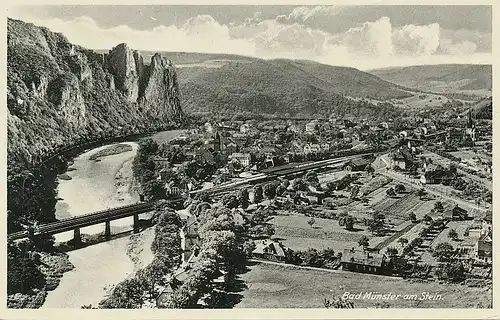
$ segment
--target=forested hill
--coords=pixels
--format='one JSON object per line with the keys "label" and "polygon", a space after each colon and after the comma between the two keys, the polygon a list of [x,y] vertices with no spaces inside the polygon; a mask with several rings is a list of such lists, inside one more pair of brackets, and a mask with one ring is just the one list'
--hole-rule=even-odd
{"label": "forested hill", "polygon": [[478,90],[491,90],[492,86],[492,65],[470,64],[444,64],[442,65],[426,65],[416,66],[387,68],[369,71],[370,73],[388,81],[404,86],[423,90],[438,91]]}
{"label": "forested hill", "polygon": [[[407,97],[413,95],[403,88],[383,80],[375,76],[353,68],[331,66],[309,61],[281,59],[267,60],[242,56],[222,54],[207,54],[176,52],[167,52],[178,68],[180,88],[183,96],[183,106],[186,111],[215,112],[230,114],[249,112],[255,114],[271,114],[296,116],[325,115],[336,114],[340,116],[347,114],[372,116],[377,115],[383,116],[397,110],[383,101],[390,99]],[[376,100],[374,104],[364,101],[355,101],[365,99]],[[146,56],[148,52],[142,52]]]}
{"label": "forested hill", "polygon": [[13,166],[22,167],[41,159],[63,147],[92,139],[135,133],[151,129],[175,126],[184,120],[184,115],[180,105],[179,91],[176,71],[170,60],[159,54],[152,56],[150,64],[144,63],[142,55],[121,43],[104,55],[72,44],[61,34],[52,32],[46,28],[8,18],[7,43],[7,98],[8,152],[9,170]]}

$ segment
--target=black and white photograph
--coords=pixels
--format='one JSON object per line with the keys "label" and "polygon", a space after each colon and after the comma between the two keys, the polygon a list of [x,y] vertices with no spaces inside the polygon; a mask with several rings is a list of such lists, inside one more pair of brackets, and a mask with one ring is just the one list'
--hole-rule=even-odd
{"label": "black and white photograph", "polygon": [[6,248],[5,306],[9,309],[377,309],[493,309],[493,40],[493,5],[475,5],[463,5],[83,5],[13,5],[7,7],[6,36]]}

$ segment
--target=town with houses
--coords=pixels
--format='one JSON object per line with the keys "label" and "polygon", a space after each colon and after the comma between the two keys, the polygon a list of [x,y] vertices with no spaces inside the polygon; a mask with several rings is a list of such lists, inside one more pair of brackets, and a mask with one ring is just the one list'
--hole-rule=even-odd
{"label": "town with houses", "polygon": [[[209,208],[226,208],[235,224],[247,237],[249,258],[254,261],[313,267],[440,282],[447,281],[474,287],[492,285],[492,149],[491,122],[477,119],[467,111],[438,118],[412,117],[382,121],[348,118],[248,121],[202,121],[167,143],[151,141],[157,151],[153,157],[156,180],[165,192],[165,199],[184,198],[184,203],[183,262],[172,276],[175,280],[155,302],[160,305],[188,275],[200,251],[200,212]],[[155,196],[150,193],[140,195],[143,202]],[[224,282],[224,272],[213,280]]]}
{"label": "town with houses", "polygon": [[[10,9],[7,21],[7,88],[6,305],[8,309],[213,309],[254,308],[240,315],[270,318],[281,308],[371,309],[460,309],[459,315],[493,314],[493,184],[492,5],[248,6],[143,6],[21,6]],[[410,312],[410,316],[424,316],[424,312]]]}

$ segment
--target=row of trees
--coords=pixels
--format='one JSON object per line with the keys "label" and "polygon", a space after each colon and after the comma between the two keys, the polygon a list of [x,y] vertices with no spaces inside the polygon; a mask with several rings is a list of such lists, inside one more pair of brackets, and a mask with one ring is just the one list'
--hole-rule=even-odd
{"label": "row of trees", "polygon": [[179,230],[181,226],[181,221],[179,215],[169,208],[165,201],[159,201],[155,208],[153,216],[153,221],[155,224],[155,236],[151,245],[151,249],[154,255],[153,261],[146,267],[138,271],[135,276],[120,283],[114,288],[110,296],[100,302],[98,307],[108,309],[114,309],[118,308],[133,309],[141,308],[147,298],[154,299],[159,295],[161,288],[167,284],[168,279],[167,275],[179,265],[182,251]]}
{"label": "row of trees", "polygon": [[[198,203],[197,208],[200,225],[199,231],[201,247],[198,257],[189,271],[188,278],[166,298],[162,304],[162,308],[195,308],[201,298],[209,308],[226,307],[229,302],[226,296],[225,290],[229,290],[233,284],[237,273],[241,271],[245,264],[248,252],[252,252],[242,234],[243,230],[235,223],[234,217],[230,209],[224,206],[220,207],[212,207],[207,203]],[[221,288],[216,286],[212,281],[223,274],[225,285]]]}

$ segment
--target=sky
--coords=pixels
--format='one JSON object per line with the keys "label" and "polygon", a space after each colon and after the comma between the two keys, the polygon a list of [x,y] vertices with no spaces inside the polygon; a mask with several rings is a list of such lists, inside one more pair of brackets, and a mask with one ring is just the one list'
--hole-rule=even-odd
{"label": "sky", "polygon": [[8,9],[9,17],[47,27],[53,31],[63,33],[70,42],[92,49],[109,49],[124,42],[134,49],[148,51],[173,51],[239,54],[263,58],[277,58],[306,59],[328,64],[353,67],[363,70],[396,66],[450,63],[492,63],[492,6],[448,6],[383,5],[347,6],[343,5],[325,6],[184,6],[180,5],[114,6],[55,6],[19,6]]}

